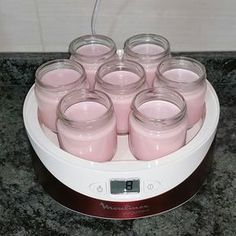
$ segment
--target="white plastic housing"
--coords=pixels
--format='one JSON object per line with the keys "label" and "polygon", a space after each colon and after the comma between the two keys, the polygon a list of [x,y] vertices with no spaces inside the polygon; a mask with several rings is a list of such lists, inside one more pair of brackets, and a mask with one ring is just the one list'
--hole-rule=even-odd
{"label": "white plastic housing", "polygon": [[[59,148],[55,134],[51,133],[47,130],[43,130],[38,120],[37,109],[37,104],[34,92],[34,85],[27,94],[24,104],[23,112],[24,122],[29,139],[37,155],[45,166],[57,179],[70,188],[84,195],[98,199],[112,201],[133,201],[145,199],[159,195],[175,187],[185,180],[197,168],[204,158],[212,143],[216,132],[220,110],[218,98],[211,84],[207,81],[206,106],[206,110],[205,117],[202,124],[198,124],[188,132],[188,138],[190,141],[183,147],[177,151],[162,158],[151,161],[141,161],[135,160],[128,148],[128,140],[126,136],[119,137],[117,154],[112,161],[103,163],[91,162],[72,155]],[[140,183],[140,193],[110,194],[110,180],[128,180],[139,179]],[[191,139],[194,134],[195,136]]]}

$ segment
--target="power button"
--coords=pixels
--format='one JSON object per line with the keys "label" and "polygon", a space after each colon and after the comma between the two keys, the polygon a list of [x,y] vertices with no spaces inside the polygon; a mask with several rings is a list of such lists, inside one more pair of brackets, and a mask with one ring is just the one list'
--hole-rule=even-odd
{"label": "power button", "polygon": [[89,186],[92,191],[97,194],[105,194],[106,192],[106,183],[100,182],[96,183],[90,184],[90,186]]}

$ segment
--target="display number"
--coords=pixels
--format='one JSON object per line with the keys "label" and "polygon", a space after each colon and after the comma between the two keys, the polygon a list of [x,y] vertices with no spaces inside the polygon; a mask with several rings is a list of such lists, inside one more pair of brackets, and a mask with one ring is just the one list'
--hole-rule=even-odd
{"label": "display number", "polygon": [[133,181],[126,181],[126,185],[125,189],[129,191],[131,191],[133,188]]}
{"label": "display number", "polygon": [[120,194],[127,193],[125,194],[132,193],[139,193],[140,191],[140,180],[138,179],[130,179],[128,180],[111,180],[110,182],[110,186],[111,194]]}

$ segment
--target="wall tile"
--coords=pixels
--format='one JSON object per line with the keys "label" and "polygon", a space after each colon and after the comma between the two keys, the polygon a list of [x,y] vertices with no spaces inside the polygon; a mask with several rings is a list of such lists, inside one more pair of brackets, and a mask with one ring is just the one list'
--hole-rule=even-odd
{"label": "wall tile", "polygon": [[[166,0],[150,0],[146,1],[134,0],[123,0],[121,4],[112,4],[108,1],[102,1],[97,27],[99,32],[104,30],[109,35],[115,39],[118,45],[123,45],[123,41],[128,37],[134,34],[145,32],[151,32],[163,35],[168,38],[172,46],[172,50],[177,51],[192,51],[223,50],[236,50],[236,32],[235,28],[236,22],[236,1],[232,0],[223,1],[213,0],[182,0],[178,1]],[[105,24],[102,22],[109,22],[109,24]]]}
{"label": "wall tile", "polygon": [[36,0],[37,2],[40,21],[41,22],[43,43],[45,51],[67,51],[69,43],[75,38],[81,35],[90,33],[90,17],[93,6],[93,1],[80,1],[72,0],[68,1],[62,0],[51,1],[45,0]]}
{"label": "wall tile", "polygon": [[[105,34],[113,38],[120,49],[123,46],[124,40],[132,35],[145,32],[148,32],[160,34],[168,38],[174,51],[183,51],[236,50],[236,32],[235,28],[236,22],[236,0],[230,0],[223,1],[217,0],[180,0],[176,1],[170,0],[113,0],[101,0],[96,25],[96,31],[101,34]],[[91,33],[90,24],[91,14],[95,0],[56,0],[52,1],[48,0],[0,0],[0,51],[67,51],[69,43],[75,38],[81,35]]]}
{"label": "wall tile", "polygon": [[34,1],[30,0],[0,0],[0,51],[42,51],[42,46],[40,36],[39,24],[36,12]]}

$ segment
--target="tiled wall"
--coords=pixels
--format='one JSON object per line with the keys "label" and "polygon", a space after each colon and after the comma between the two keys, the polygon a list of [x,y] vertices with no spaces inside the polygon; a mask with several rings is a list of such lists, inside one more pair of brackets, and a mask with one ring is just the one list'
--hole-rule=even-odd
{"label": "tiled wall", "polygon": [[[96,27],[97,33],[106,34],[113,38],[119,47],[122,47],[124,40],[128,37],[134,34],[146,32],[150,32],[160,34],[168,38],[174,51],[232,50],[236,50],[236,0],[101,0]],[[76,37],[81,35],[90,33],[90,19],[93,6],[95,0],[0,0],[0,51],[67,51],[69,42]]]}

